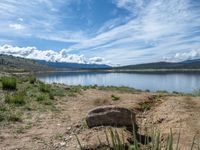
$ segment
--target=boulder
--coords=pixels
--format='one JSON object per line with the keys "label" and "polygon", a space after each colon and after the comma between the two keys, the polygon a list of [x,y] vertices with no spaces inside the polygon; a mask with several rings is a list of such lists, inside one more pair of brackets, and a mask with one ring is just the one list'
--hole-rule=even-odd
{"label": "boulder", "polygon": [[[100,126],[106,126],[121,127],[125,127],[129,128],[133,126],[133,125],[136,127],[136,123],[135,114],[130,110],[126,108],[109,106],[105,106],[101,107],[98,107],[90,111],[89,112],[86,118],[86,121],[89,128]],[[134,129],[138,130],[136,128]]]}

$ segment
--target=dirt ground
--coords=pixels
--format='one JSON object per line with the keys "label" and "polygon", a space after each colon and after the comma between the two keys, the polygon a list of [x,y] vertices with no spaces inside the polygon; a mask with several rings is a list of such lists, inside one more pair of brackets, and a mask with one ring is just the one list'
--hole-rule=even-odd
{"label": "dirt ground", "polygon": [[[120,106],[131,109],[136,113],[137,121],[141,131],[146,129],[155,128],[161,131],[163,139],[170,131],[170,127],[177,137],[179,130],[181,133],[181,138],[180,140],[181,150],[186,150],[191,143],[195,134],[197,134],[196,139],[200,139],[200,97],[179,96],[171,95],[167,95],[157,96],[156,93],[148,93],[143,92],[139,93],[122,93],[115,91],[106,91],[93,89],[89,89],[74,97],[67,96],[60,98],[56,98],[56,107],[60,110],[56,112],[48,111],[40,112],[30,111],[26,112],[25,118],[22,122],[3,124],[0,127],[0,150],[40,150],[45,149],[54,150],[75,150],[80,148],[74,134],[77,134],[82,144],[90,146],[98,144],[98,140],[97,136],[98,134],[103,143],[105,141],[104,132],[104,128],[100,128],[88,129],[85,122],[85,118],[89,110],[90,110],[98,106],[109,105]],[[140,110],[139,103],[147,101],[148,102],[154,101],[156,100],[150,110],[144,112]],[[119,100],[113,101],[111,97],[113,94],[121,98]]]}

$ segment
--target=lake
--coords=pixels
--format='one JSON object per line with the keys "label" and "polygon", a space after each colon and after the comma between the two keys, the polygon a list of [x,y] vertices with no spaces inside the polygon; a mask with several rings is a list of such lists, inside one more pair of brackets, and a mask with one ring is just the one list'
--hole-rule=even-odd
{"label": "lake", "polygon": [[179,92],[185,92],[187,93],[192,92],[195,90],[200,89],[200,73],[118,73],[98,72],[59,72],[55,73],[43,74],[36,75],[38,79],[47,83],[62,83],[68,85],[96,85],[94,84],[101,86],[125,86],[132,87],[137,89],[154,91],[163,90],[170,92],[176,91]]}

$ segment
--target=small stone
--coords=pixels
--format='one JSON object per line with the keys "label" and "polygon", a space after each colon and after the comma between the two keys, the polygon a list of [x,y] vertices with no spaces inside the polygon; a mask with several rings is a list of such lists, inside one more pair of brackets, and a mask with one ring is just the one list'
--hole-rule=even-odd
{"label": "small stone", "polygon": [[62,147],[66,145],[66,142],[61,142],[60,145]]}

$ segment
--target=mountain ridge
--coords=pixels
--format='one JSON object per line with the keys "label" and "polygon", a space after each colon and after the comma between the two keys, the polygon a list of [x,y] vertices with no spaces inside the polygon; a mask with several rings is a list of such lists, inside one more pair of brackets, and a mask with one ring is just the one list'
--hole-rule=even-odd
{"label": "mountain ridge", "polygon": [[200,69],[200,59],[195,59],[191,60],[187,60],[180,62],[163,62],[165,61],[157,62],[148,63],[133,65],[129,65],[118,67],[115,68],[118,69],[116,68],[121,69]]}

